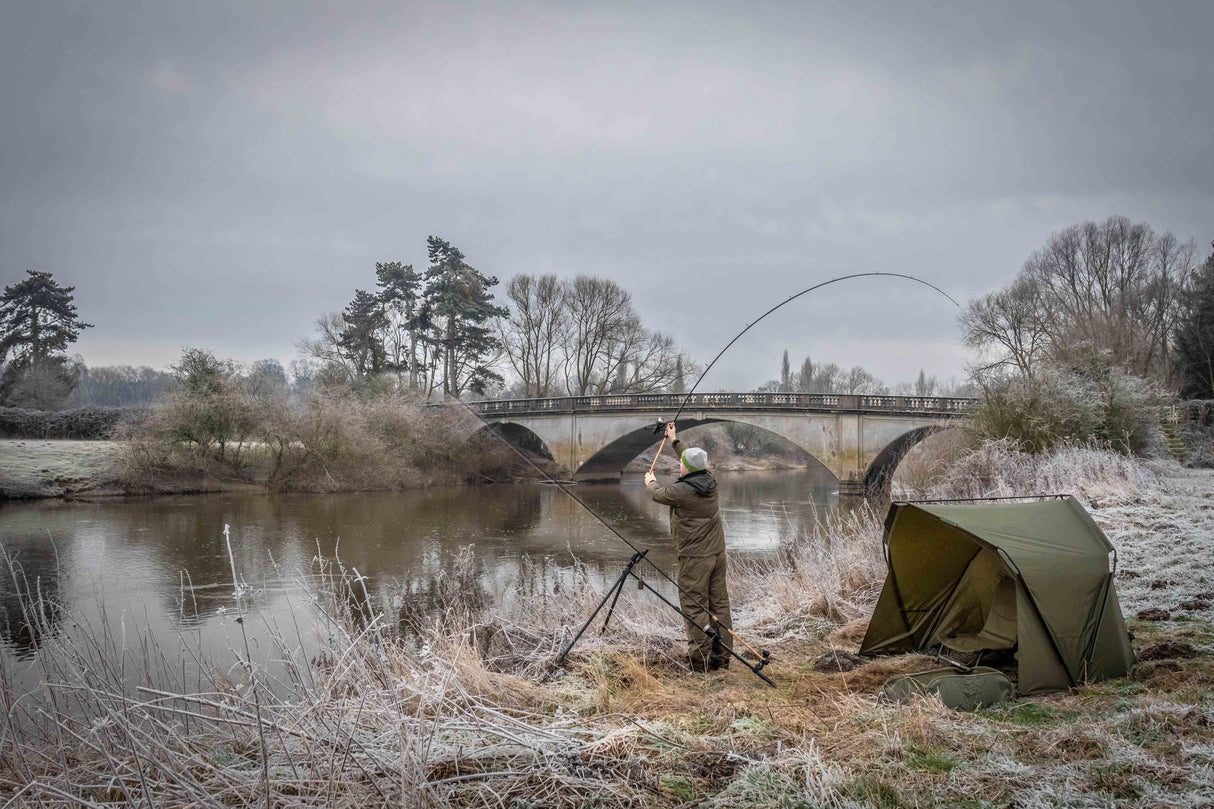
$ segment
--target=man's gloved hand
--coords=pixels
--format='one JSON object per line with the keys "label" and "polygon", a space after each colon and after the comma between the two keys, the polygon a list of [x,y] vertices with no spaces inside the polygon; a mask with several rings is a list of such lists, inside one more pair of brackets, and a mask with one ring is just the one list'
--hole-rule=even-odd
{"label": "man's gloved hand", "polygon": [[646,472],[644,476],[644,481],[646,485],[652,481],[656,481],[656,477],[653,472]]}

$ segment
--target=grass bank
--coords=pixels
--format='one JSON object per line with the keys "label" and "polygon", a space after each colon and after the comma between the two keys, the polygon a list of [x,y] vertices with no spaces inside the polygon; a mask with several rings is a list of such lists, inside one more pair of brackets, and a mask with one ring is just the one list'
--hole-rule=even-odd
{"label": "grass bank", "polygon": [[215,403],[178,394],[117,424],[110,440],[0,440],[0,499],[113,495],[174,494],[225,491],[353,492],[382,491],[507,480],[534,475],[499,439],[477,432],[481,426],[473,416],[453,408],[431,408],[410,397],[393,395],[364,400],[353,396],[315,396],[299,407],[289,408],[281,401],[238,400],[241,406],[228,413]]}
{"label": "grass bank", "polygon": [[[301,635],[297,626],[271,626],[284,673],[275,680],[238,644],[228,659],[195,661],[191,650],[161,649],[139,634],[119,638],[80,626],[43,639],[41,689],[16,695],[6,671],[0,689],[7,720],[0,738],[0,793],[47,806],[153,800],[156,805],[245,805],[889,807],[926,806],[1203,806],[1214,800],[1214,636],[1206,561],[1214,540],[1214,475],[1072,448],[1034,459],[992,444],[929,483],[936,494],[1022,494],[1061,487],[1080,495],[1121,553],[1120,594],[1142,660],[1130,677],[968,714],[955,713],[928,699],[908,706],[879,706],[875,693],[890,674],[936,665],[917,655],[876,660],[844,672],[818,672],[813,661],[829,650],[855,651],[883,577],[879,515],[863,511],[837,518],[790,543],[765,565],[735,566],[730,575],[739,632],[773,651],[773,690],[744,670],[694,676],[681,667],[681,628],[645,594],[627,590],[607,635],[586,637],[563,674],[544,679],[576,616],[587,615],[600,593],[586,575],[556,591],[526,563],[510,602],[489,610],[477,593],[474,554],[466,553],[445,587],[442,614],[414,620],[416,634],[401,637],[401,616],[410,614],[407,593],[374,604],[357,572],[317,561],[312,574],[325,582],[311,608],[322,616],[318,637]],[[254,593],[227,613],[237,640],[245,621],[260,620]]]}
{"label": "grass bank", "polygon": [[0,439],[0,500],[74,496],[83,493],[95,494],[122,493],[123,489],[119,480],[119,462],[123,446],[120,442],[87,440]]}

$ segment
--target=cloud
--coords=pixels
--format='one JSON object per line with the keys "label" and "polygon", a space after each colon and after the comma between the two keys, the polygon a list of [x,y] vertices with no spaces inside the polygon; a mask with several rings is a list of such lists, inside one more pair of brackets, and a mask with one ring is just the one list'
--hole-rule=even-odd
{"label": "cloud", "polygon": [[[0,135],[11,158],[0,164],[0,281],[36,266],[78,285],[78,306],[94,328],[79,343],[85,357],[157,362],[184,343],[223,345],[246,360],[283,350],[372,279],[377,259],[424,263],[424,236],[438,233],[462,247],[475,265],[504,279],[520,271],[606,274],[633,291],[649,323],[670,331],[702,361],[778,297],[846,272],[880,269],[917,273],[961,296],[981,294],[1007,281],[1054,229],[1119,212],[1204,244],[1209,240],[1214,166],[1207,156],[1214,106],[1202,82],[1214,69],[1208,41],[1214,6],[1181,2],[1162,13],[1133,2],[973,4],[855,2],[831,7],[809,4],[350,3],[268,2],[130,5],[10,4],[0,14],[0,71],[20,79],[0,85]],[[955,321],[892,287],[855,288],[810,303],[748,338],[750,347],[720,369],[736,385],[770,378],[783,347],[812,349],[816,359],[870,365],[891,381],[917,373],[960,374]]]}
{"label": "cloud", "polygon": [[155,87],[173,93],[183,94],[192,92],[195,88],[187,77],[166,63],[159,63],[147,76],[147,81]]}

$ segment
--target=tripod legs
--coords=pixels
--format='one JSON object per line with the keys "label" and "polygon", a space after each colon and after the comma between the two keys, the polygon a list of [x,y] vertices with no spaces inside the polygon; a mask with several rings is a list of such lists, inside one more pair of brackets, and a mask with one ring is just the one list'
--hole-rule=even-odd
{"label": "tripod legs", "polygon": [[[605,631],[628,576],[635,576],[640,587],[648,590],[660,600],[688,621],[692,620],[681,608],[634,573],[633,567],[647,555],[648,549],[636,552],[591,614],[563,650],[551,667],[549,675],[562,665],[573,647],[589,627],[609,600],[611,603],[601,631]],[[770,686],[776,687],[775,682],[762,673],[762,669],[767,665],[770,659],[766,652],[760,653],[759,663],[751,663],[730,647],[726,647],[728,653]],[[706,634],[715,639],[720,631],[710,623],[702,629]]]}
{"label": "tripod legs", "polygon": [[574,646],[610,599],[611,606],[605,619],[602,632],[606,627],[627,579],[633,573],[633,567],[648,554],[648,549],[634,554],[612,586],[605,594],[595,609],[561,653],[553,665],[557,667],[561,666]]}

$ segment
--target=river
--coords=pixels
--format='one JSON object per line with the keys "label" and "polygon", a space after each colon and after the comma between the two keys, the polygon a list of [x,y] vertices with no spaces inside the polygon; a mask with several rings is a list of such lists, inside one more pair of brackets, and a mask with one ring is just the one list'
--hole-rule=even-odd
{"label": "river", "polygon": [[[49,612],[52,625],[82,621],[108,626],[110,633],[150,633],[163,646],[173,648],[172,639],[185,632],[213,651],[232,647],[233,566],[254,597],[245,600],[267,620],[248,624],[267,627],[300,620],[299,604],[311,595],[316,556],[339,557],[346,567],[367,578],[369,591],[407,591],[421,612],[433,607],[437,588],[462,551],[475,559],[475,582],[491,602],[505,603],[516,594],[524,557],[555,582],[570,574],[576,559],[607,586],[630,556],[630,550],[569,497],[550,484],[526,483],[365,494],[299,495],[230,494],[21,503],[0,506],[0,538],[23,588],[58,606]],[[722,509],[730,553],[737,557],[767,555],[838,502],[833,478],[819,470],[725,473],[720,478]],[[650,557],[667,570],[674,563],[666,508],[651,502],[639,478],[620,483],[576,486],[574,491],[636,545],[652,548]],[[0,654],[18,670],[29,666],[34,644],[22,617],[12,574],[0,570],[0,602],[8,619]],[[229,559],[223,531],[229,525],[233,560]]]}

